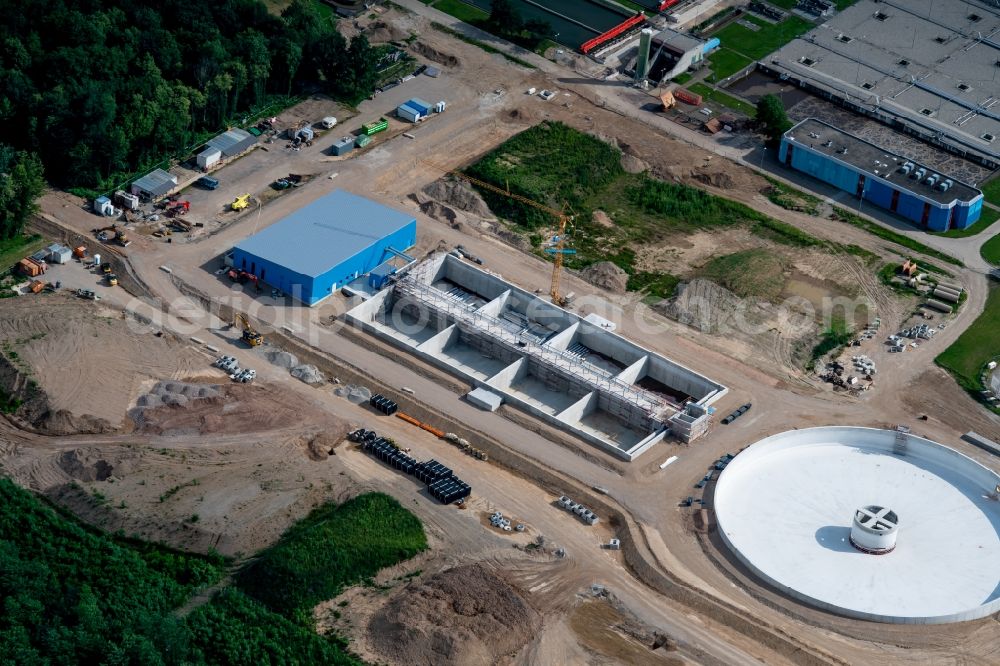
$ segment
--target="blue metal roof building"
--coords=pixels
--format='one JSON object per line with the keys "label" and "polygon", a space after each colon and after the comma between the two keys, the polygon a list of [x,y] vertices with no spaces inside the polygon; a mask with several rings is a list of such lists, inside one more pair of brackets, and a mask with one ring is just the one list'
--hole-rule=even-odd
{"label": "blue metal roof building", "polygon": [[938,232],[954,229],[967,229],[979,219],[983,203],[983,194],[979,189],[935,171],[929,167],[848,133],[817,119],[809,118],[800,122],[783,135],[778,156],[781,163],[842,189],[860,200],[868,201],[903,217],[927,230]]}
{"label": "blue metal roof building", "polygon": [[317,304],[354,279],[371,271],[397,252],[403,252],[416,244],[416,221],[413,216],[345,191],[338,190],[311,203],[236,245],[233,251],[234,267],[252,273],[262,282],[275,288],[310,306]]}

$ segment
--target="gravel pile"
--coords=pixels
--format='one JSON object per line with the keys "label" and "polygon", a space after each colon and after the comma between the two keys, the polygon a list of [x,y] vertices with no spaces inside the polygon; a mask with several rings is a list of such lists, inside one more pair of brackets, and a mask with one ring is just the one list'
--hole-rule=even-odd
{"label": "gravel pile", "polygon": [[320,371],[313,365],[305,364],[296,366],[291,369],[291,375],[307,384],[315,384],[324,382],[325,379]]}
{"label": "gravel pile", "polygon": [[269,362],[276,366],[288,369],[292,369],[299,365],[299,361],[297,357],[289,352],[277,350],[269,350],[262,353],[262,356]]}
{"label": "gravel pile", "polygon": [[371,391],[367,388],[351,384],[339,386],[333,392],[340,397],[344,397],[354,404],[361,404],[368,401],[371,396]]}

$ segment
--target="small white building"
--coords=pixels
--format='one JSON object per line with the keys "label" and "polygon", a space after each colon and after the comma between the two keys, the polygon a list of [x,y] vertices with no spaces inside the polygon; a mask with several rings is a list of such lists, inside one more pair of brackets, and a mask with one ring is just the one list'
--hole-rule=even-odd
{"label": "small white building", "polygon": [[46,248],[48,254],[47,261],[51,263],[60,264],[64,264],[69,263],[72,259],[72,253],[71,249],[65,246],[57,244],[52,244]]}
{"label": "small white building", "polygon": [[197,165],[203,169],[207,169],[213,166],[221,160],[222,156],[222,150],[212,145],[197,155]]}

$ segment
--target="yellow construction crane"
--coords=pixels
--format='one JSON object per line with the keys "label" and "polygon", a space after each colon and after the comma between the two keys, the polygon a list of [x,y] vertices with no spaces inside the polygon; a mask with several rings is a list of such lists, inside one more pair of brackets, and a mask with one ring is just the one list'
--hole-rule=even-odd
{"label": "yellow construction crane", "polygon": [[560,283],[564,256],[568,254],[575,254],[575,250],[565,248],[565,239],[567,224],[572,218],[563,211],[558,210],[487,182],[475,178],[453,169],[448,168],[426,160],[420,160],[425,164],[433,168],[498,194],[520,202],[524,204],[549,213],[558,220],[558,232],[555,238],[553,247],[546,248],[545,252],[553,255],[553,269],[550,290],[550,295],[553,303],[562,306],[567,305],[567,299],[561,294]]}
{"label": "yellow construction crane", "polygon": [[235,313],[233,326],[241,325],[242,329],[242,340],[252,347],[260,346],[263,342],[263,336],[252,327],[246,315],[239,313]]}

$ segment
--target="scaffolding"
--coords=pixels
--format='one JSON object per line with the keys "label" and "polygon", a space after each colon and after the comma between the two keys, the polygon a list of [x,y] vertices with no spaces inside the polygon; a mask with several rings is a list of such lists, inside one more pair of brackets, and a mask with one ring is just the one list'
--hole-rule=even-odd
{"label": "scaffolding", "polygon": [[513,331],[509,322],[482,312],[475,305],[454,298],[422,280],[423,271],[415,270],[397,282],[394,288],[394,295],[401,302],[418,304],[453,323],[466,334],[487,336],[518,356],[525,357],[539,364],[587,385],[592,389],[616,398],[636,408],[655,421],[663,423],[665,417],[675,411],[669,403],[658,395],[618,378],[615,374],[589,363],[582,362],[579,357],[566,351],[554,348],[539,341],[537,336]]}

